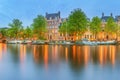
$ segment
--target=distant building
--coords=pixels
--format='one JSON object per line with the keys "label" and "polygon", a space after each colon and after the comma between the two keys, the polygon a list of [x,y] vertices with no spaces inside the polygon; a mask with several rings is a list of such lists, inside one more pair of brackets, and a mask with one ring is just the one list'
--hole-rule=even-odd
{"label": "distant building", "polygon": [[5,42],[6,40],[6,36],[2,35],[4,34],[3,30],[7,30],[10,29],[6,27],[2,27],[1,29],[0,27],[0,42]]}
{"label": "distant building", "polygon": [[50,40],[59,40],[59,27],[61,23],[61,20],[60,11],[57,13],[49,13],[51,14],[46,13],[46,17],[45,15],[47,22],[47,31],[48,29],[47,35],[47,39]]}
{"label": "distant building", "polygon": [[102,22],[107,22],[108,18],[112,17],[115,21],[115,17],[114,19],[112,12],[110,15],[111,16],[105,16],[103,12],[102,14],[102,17],[101,18]]}

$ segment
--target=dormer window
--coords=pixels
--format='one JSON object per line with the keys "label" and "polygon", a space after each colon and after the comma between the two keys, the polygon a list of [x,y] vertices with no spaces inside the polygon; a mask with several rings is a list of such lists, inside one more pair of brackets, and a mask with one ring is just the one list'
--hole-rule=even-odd
{"label": "dormer window", "polygon": [[52,17],[50,17],[50,20],[52,20]]}

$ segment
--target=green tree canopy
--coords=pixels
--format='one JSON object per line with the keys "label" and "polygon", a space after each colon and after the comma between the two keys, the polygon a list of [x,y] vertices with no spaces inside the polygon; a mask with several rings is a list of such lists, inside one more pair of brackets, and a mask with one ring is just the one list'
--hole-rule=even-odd
{"label": "green tree canopy", "polygon": [[11,23],[7,26],[11,26],[10,27],[8,30],[9,37],[10,36],[16,38],[18,38],[18,35],[21,29],[23,28],[22,23],[19,19],[13,19],[12,23]]}
{"label": "green tree canopy", "polygon": [[1,27],[0,32],[2,35],[2,37],[6,37],[7,35],[7,29],[2,28]]}
{"label": "green tree canopy", "polygon": [[100,18],[96,16],[97,17],[93,17],[91,22],[90,23],[90,30],[95,36],[96,39],[96,34],[97,34],[101,31],[102,31],[101,23],[101,19]]}
{"label": "green tree canopy", "polygon": [[69,32],[68,23],[67,21],[64,21],[61,25],[59,29],[59,32],[64,34]]}
{"label": "green tree canopy", "polygon": [[32,31],[30,27],[28,25],[27,27],[24,31],[24,33],[27,38],[31,38],[32,36]]}
{"label": "green tree canopy", "polygon": [[68,18],[69,28],[70,26],[69,30],[70,29],[69,31],[73,33],[81,33],[85,32],[85,31],[87,28],[86,29],[87,25],[87,18],[84,12],[80,9],[74,9],[76,10],[72,11]]}
{"label": "green tree canopy", "polygon": [[34,34],[38,34],[36,35],[40,38],[41,37],[43,37],[43,36],[46,31],[46,27],[47,23],[45,18],[43,17],[45,16],[39,15],[38,14],[37,19],[36,17],[33,21],[33,24],[32,25]]}
{"label": "green tree canopy", "polygon": [[105,28],[105,32],[109,34],[113,34],[116,33],[117,29],[117,26],[113,18],[111,17],[109,18],[108,18]]}

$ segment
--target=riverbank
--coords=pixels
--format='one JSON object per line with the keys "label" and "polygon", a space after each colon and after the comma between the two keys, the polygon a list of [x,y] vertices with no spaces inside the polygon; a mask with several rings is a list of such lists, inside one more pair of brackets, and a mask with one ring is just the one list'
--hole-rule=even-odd
{"label": "riverbank", "polygon": [[114,40],[104,41],[51,41],[39,40],[35,41],[29,40],[10,40],[5,42],[7,43],[5,44],[25,44],[38,45],[42,45],[46,44],[51,45],[114,45],[119,44],[119,42]]}

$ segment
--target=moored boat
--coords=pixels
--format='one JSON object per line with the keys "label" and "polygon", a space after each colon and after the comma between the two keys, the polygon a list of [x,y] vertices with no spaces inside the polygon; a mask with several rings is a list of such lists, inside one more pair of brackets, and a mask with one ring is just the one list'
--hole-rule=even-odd
{"label": "moored boat", "polygon": [[10,40],[6,42],[9,44],[17,44],[18,43],[19,44],[23,41],[19,40]]}

